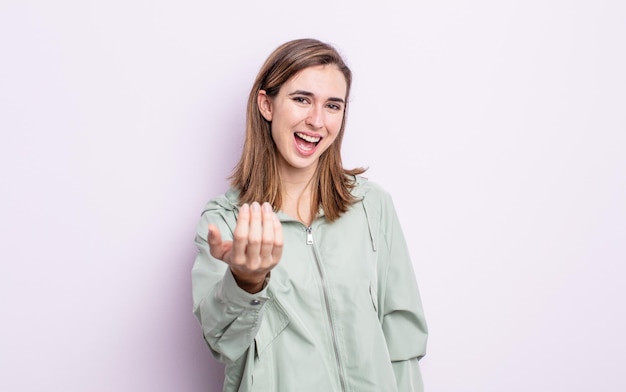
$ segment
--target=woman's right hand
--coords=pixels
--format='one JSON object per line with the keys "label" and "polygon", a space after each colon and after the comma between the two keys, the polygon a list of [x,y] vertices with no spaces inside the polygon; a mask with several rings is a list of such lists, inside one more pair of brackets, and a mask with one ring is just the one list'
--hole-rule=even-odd
{"label": "woman's right hand", "polygon": [[252,205],[244,204],[240,208],[232,241],[223,241],[217,226],[210,224],[208,230],[208,241],[211,255],[229,265],[233,275],[239,286],[244,290],[251,293],[259,292],[263,288],[268,272],[277,265],[282,255],[283,243],[282,225],[272,209],[271,205],[265,201],[262,206],[257,202],[253,202]]}

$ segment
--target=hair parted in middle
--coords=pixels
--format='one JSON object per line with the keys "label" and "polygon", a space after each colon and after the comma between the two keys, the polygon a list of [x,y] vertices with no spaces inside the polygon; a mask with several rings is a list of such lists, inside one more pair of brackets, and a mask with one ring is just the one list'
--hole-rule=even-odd
{"label": "hair parted in middle", "polygon": [[356,199],[350,192],[354,185],[354,176],[364,173],[366,168],[344,169],[341,157],[341,146],[345,128],[352,75],[351,71],[335,48],[316,39],[296,39],[282,44],[271,53],[261,68],[252,87],[248,100],[246,118],[246,133],[241,157],[230,178],[231,185],[239,190],[239,204],[268,201],[277,210],[282,207],[281,181],[278,168],[277,150],[271,134],[271,123],[264,118],[260,111],[257,98],[260,90],[265,90],[268,97],[274,98],[285,83],[299,72],[309,67],[321,65],[335,65],[345,77],[347,87],[342,124],[336,139],[321,156],[312,183],[312,210],[315,214],[321,206],[328,221],[332,221],[341,216]]}

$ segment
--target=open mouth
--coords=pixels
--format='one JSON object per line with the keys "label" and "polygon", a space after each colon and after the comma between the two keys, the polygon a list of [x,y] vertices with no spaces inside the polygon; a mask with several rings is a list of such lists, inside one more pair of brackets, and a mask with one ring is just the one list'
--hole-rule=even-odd
{"label": "open mouth", "polygon": [[295,132],[295,138],[296,144],[301,150],[306,151],[310,151],[315,148],[322,138],[320,137],[309,136],[299,132]]}

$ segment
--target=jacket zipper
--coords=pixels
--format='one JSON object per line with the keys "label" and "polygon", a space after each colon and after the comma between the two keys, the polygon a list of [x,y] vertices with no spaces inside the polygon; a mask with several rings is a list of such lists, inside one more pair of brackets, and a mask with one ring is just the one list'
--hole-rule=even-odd
{"label": "jacket zipper", "polygon": [[[313,252],[317,267],[321,280],[326,310],[329,321],[331,334],[337,367],[338,369],[340,385],[342,391],[346,391],[345,382],[345,378],[339,354],[337,337],[332,316],[330,309],[330,303],[327,284],[315,246],[313,246]],[[306,241],[307,245],[312,245],[314,244],[313,240],[312,227],[310,226],[306,228],[307,237]]]}

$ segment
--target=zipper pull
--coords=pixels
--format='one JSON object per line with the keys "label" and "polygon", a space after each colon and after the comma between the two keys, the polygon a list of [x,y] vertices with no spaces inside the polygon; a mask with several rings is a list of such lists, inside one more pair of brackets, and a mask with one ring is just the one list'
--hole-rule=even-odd
{"label": "zipper pull", "polygon": [[307,236],[307,242],[306,240],[307,245],[312,245],[313,243],[312,226],[311,228],[310,226],[306,228]]}

